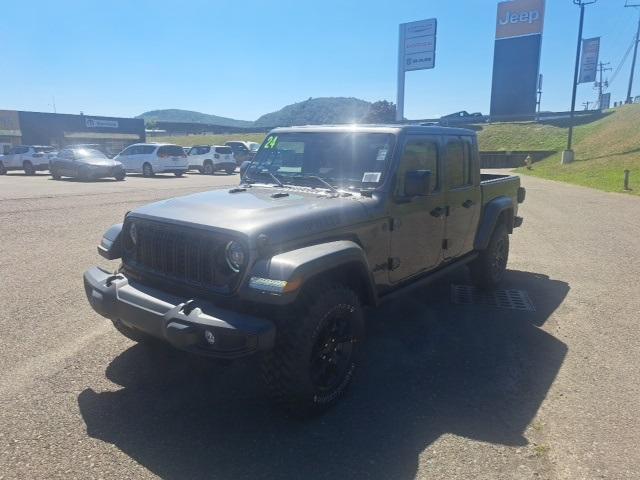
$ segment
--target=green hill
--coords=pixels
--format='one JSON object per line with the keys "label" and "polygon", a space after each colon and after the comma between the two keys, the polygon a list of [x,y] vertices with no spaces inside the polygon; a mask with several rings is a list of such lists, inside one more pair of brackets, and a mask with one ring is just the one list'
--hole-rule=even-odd
{"label": "green hill", "polygon": [[338,97],[324,97],[322,98],[313,98],[286,106],[280,110],[262,116],[255,121],[256,126],[266,127],[317,124],[351,123],[360,121],[369,111],[370,103],[356,98]]}
{"label": "green hill", "polygon": [[531,123],[507,123],[484,125],[479,125],[479,142],[481,150],[557,150],[556,154],[533,165],[533,170],[517,169],[519,173],[576,184],[608,191],[623,192],[623,171],[628,168],[631,172],[631,194],[640,195],[640,105],[629,105],[607,111],[600,119],[574,127],[574,149],[577,161],[568,165],[560,165],[561,152],[566,146],[568,129],[565,122]]}
{"label": "green hill", "polygon": [[137,116],[136,118],[143,118],[145,122],[154,121],[182,122],[189,123],[198,123],[238,127],[249,127],[253,126],[253,122],[249,121],[239,120],[187,110],[175,109],[165,109],[163,110],[157,110],[149,111]]}

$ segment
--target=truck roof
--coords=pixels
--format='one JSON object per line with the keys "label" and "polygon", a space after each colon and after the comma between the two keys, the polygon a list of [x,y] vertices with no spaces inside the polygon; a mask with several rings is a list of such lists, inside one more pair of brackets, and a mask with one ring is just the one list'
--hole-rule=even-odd
{"label": "truck roof", "polygon": [[436,135],[453,135],[476,136],[476,131],[463,128],[446,127],[435,125],[407,124],[403,125],[393,124],[344,124],[342,125],[312,125],[285,127],[279,127],[272,130],[272,132],[283,133],[287,133],[314,132],[318,133],[341,132],[348,132],[389,133],[397,134],[401,132],[408,133],[418,133]]}

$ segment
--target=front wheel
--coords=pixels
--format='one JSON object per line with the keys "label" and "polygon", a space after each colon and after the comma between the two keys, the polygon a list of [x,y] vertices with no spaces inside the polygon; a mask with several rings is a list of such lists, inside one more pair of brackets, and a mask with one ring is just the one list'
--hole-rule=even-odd
{"label": "front wheel", "polygon": [[59,172],[55,170],[51,170],[51,175],[54,180],[60,180],[61,178],[61,176]]}
{"label": "front wheel", "polygon": [[213,175],[214,173],[214,168],[212,163],[210,162],[212,161],[206,160],[203,166],[202,173],[208,175]]}
{"label": "front wheel", "polygon": [[300,293],[301,297],[278,323],[278,334],[275,348],[266,354],[263,364],[263,376],[272,399],[297,415],[308,415],[321,412],[337,403],[351,382],[361,354],[364,331],[363,313],[357,294],[347,287],[337,284],[328,284]]}
{"label": "front wheel", "polygon": [[472,279],[475,285],[484,289],[493,289],[503,280],[508,260],[509,248],[509,237],[507,228],[505,224],[500,224],[495,228],[488,245],[486,249],[480,252],[479,257],[469,264],[469,267]]}
{"label": "front wheel", "polygon": [[228,175],[231,175],[235,173],[235,168],[228,168],[225,170]]}
{"label": "front wheel", "polygon": [[0,175],[5,175],[7,173],[7,169],[6,168],[2,162],[0,162]]}
{"label": "front wheel", "polygon": [[180,178],[181,177],[184,175],[184,172],[174,172],[174,174],[175,176]]}
{"label": "front wheel", "polygon": [[124,170],[119,172],[114,177],[116,181],[123,181],[126,177],[126,173]]}

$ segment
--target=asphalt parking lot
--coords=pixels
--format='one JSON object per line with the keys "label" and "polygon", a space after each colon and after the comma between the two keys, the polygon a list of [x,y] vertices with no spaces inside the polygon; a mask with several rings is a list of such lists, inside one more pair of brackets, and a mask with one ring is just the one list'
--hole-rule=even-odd
{"label": "asphalt parking lot", "polygon": [[100,259],[94,249],[103,231],[137,205],[239,182],[236,175],[141,178],[100,182],[54,181],[43,173],[33,177],[14,174],[0,177],[0,365],[0,478],[231,478],[512,479],[636,479],[640,470],[640,425],[637,420],[640,391],[640,296],[637,282],[640,275],[640,199],[526,177],[527,199],[521,210],[526,222],[514,236],[505,288],[526,291],[536,310],[531,312],[452,303],[451,286],[470,283],[463,269],[429,288],[407,294],[369,313],[366,363],[342,404],[322,417],[302,422],[288,418],[268,405],[252,360],[223,367],[173,351],[146,348],[126,340],[88,306],[82,286],[82,271],[95,264],[116,268],[116,263]]}

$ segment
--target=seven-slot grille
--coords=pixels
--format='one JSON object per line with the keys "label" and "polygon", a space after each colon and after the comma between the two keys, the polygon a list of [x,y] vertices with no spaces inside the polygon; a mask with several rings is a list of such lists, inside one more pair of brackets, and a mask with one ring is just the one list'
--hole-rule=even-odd
{"label": "seven-slot grille", "polygon": [[226,289],[233,288],[238,276],[227,266],[225,258],[225,249],[230,238],[213,232],[202,231],[191,228],[139,220],[135,219],[135,224],[137,241],[135,245],[129,240],[130,222],[125,225],[125,264],[142,273],[149,273],[163,276],[176,281],[203,288]]}

